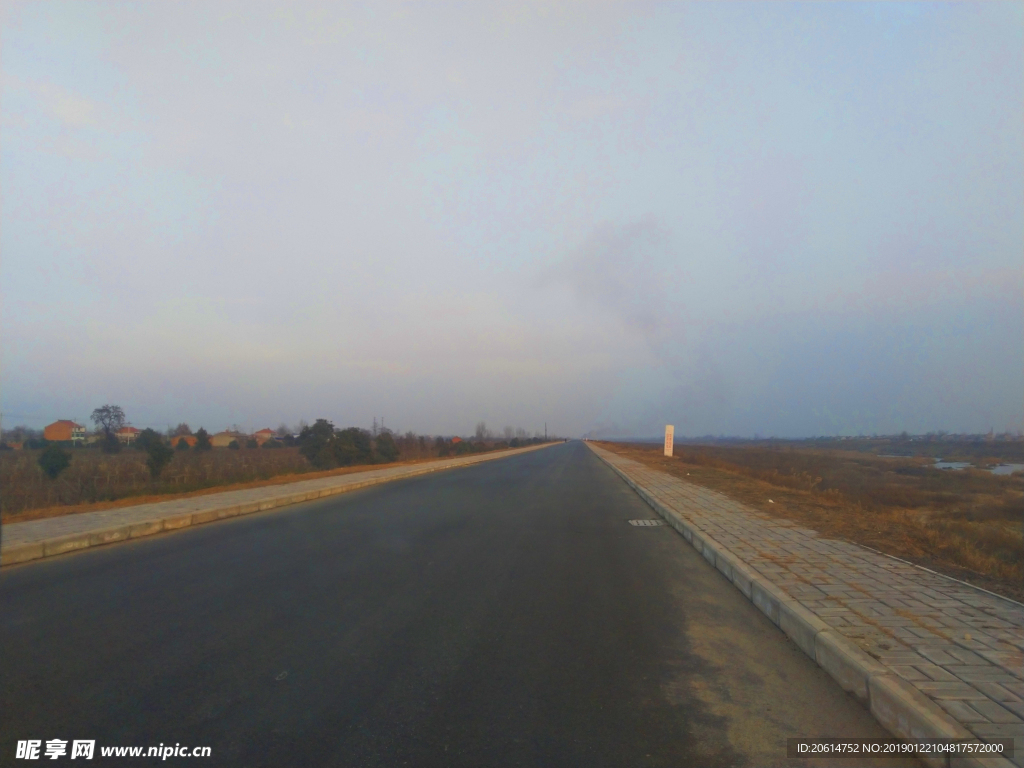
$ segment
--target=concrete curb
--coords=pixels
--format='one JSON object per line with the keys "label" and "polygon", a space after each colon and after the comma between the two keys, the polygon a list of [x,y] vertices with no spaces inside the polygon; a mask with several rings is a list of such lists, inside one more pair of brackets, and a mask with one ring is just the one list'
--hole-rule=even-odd
{"label": "concrete curb", "polygon": [[541,445],[479,455],[472,460],[459,463],[449,462],[427,465],[407,473],[346,483],[321,489],[287,493],[250,503],[219,506],[213,500],[209,508],[189,513],[181,513],[122,525],[106,529],[87,531],[4,548],[0,552],[0,566],[8,566],[56,556],[80,550],[176,530],[344,493],[372,486],[446,470],[466,467],[541,449],[557,443],[547,443]]}
{"label": "concrete curb", "polygon": [[[622,478],[637,494],[675,529],[795,643],[845,690],[858,698],[882,726],[895,736],[905,740],[949,738],[979,741],[976,737],[915,688],[835,631],[759,572],[704,532],[661,503],[645,488],[587,444],[594,454]],[[1007,758],[952,758],[943,756],[923,760],[925,765],[943,768],[966,766],[988,766],[992,768],[1016,768]]]}

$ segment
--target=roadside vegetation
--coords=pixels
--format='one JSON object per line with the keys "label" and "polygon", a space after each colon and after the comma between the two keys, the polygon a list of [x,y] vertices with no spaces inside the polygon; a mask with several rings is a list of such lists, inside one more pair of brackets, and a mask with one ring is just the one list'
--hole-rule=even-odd
{"label": "roadside vegetation", "polygon": [[339,429],[323,418],[310,425],[303,425],[296,436],[282,427],[280,437],[259,443],[254,439],[235,441],[223,448],[211,448],[210,437],[203,428],[193,433],[184,423],[164,434],[145,428],[129,447],[111,437],[124,423],[123,413],[115,406],[104,406],[103,421],[97,421],[97,439],[91,445],[49,442],[37,436],[26,437],[23,450],[0,450],[0,520],[5,523],[156,500],[162,497],[288,481],[345,472],[370,465],[411,462],[519,447],[544,441],[507,428],[505,437],[492,434],[482,422],[473,438],[428,437],[408,432],[402,435],[383,429],[374,432],[354,427]]}
{"label": "roadside vegetation", "polygon": [[[945,472],[931,466],[935,456],[954,457],[954,452],[929,453],[927,457],[882,457],[866,451],[773,444],[676,445],[673,458],[664,457],[660,444],[599,443],[603,447],[647,465],[723,493],[769,515],[789,519],[829,537],[849,540],[945,573],[1019,600],[1024,599],[1024,474],[996,475],[979,468]],[[1010,455],[993,454],[996,445],[973,455],[986,465],[1014,459],[1019,448],[1012,446]]]}

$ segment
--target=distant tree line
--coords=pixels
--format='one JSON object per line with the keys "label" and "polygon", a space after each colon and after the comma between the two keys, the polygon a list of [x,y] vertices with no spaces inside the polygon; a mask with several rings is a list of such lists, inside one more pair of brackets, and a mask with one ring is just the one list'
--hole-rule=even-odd
{"label": "distant tree line", "polygon": [[[525,430],[505,427],[502,438],[492,433],[482,421],[477,424],[474,437],[467,439],[438,436],[431,439],[411,432],[399,435],[375,424],[373,431],[356,427],[336,428],[330,420],[319,418],[311,425],[301,421],[296,433],[283,424],[278,427],[276,438],[262,443],[262,449],[296,448],[314,469],[323,470],[349,466],[464,455],[505,448],[516,448],[544,442],[538,433],[531,438]],[[106,453],[115,454],[127,449],[145,452],[147,466],[154,482],[172,461],[176,453],[188,451],[209,451],[212,447],[209,433],[202,427],[193,433],[188,424],[181,423],[162,434],[151,428],[144,429],[135,437],[133,446],[126,446],[117,435],[126,424],[125,412],[119,406],[107,404],[95,409],[91,415],[98,437],[91,445]],[[39,432],[22,427],[6,435],[23,438],[23,448],[42,449],[37,463],[46,475],[54,480],[70,466],[73,456],[68,443],[46,441]],[[235,439],[227,447],[236,450],[261,448],[255,439],[247,439],[244,446]]]}

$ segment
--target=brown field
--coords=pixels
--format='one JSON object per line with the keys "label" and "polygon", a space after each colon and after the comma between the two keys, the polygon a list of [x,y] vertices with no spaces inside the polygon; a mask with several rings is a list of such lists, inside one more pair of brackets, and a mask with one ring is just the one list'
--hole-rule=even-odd
{"label": "brown field", "polygon": [[438,458],[432,448],[403,450],[401,460],[391,464],[357,465],[319,472],[294,448],[252,449],[178,452],[157,480],[152,480],[145,462],[147,454],[130,449],[112,456],[93,449],[74,449],[71,465],[55,481],[47,478],[38,465],[39,450],[7,451],[0,453],[0,521],[9,523],[240,489],[279,484],[432,460]]}
{"label": "brown field", "polygon": [[601,442],[604,448],[700,485],[717,490],[768,515],[793,520],[828,537],[844,539],[894,555],[1021,601],[1024,596],[1024,476],[997,476],[983,470],[943,471],[929,467],[931,459],[878,457],[861,452],[769,446],[676,446],[674,458],[664,458],[661,445]]}

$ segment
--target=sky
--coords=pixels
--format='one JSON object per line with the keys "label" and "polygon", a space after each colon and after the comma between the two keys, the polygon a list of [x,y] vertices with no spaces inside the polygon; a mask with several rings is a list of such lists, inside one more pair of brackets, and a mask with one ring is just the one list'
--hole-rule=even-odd
{"label": "sky", "polygon": [[573,436],[655,436],[670,422],[678,435],[801,436],[1020,430],[1024,414],[1024,3],[888,3],[499,3],[33,2],[2,4],[0,27],[0,399],[4,427],[72,418],[84,423],[99,404],[119,403],[135,426],[271,427],[324,417],[341,426],[370,426],[375,415],[395,430],[469,435],[478,421]]}

